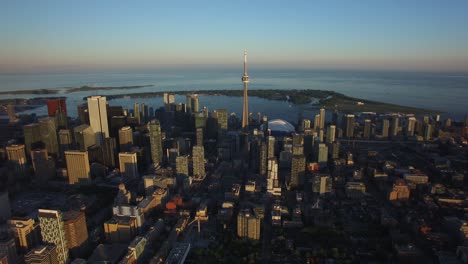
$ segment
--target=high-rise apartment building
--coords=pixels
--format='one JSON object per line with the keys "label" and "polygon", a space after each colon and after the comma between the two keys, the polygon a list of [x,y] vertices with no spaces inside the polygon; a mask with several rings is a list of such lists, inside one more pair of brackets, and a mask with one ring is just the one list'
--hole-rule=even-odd
{"label": "high-rise apartment building", "polygon": [[63,213],[64,228],[67,245],[72,257],[75,258],[84,257],[87,250],[88,242],[88,233],[85,214],[83,212],[73,211],[68,211]]}
{"label": "high-rise apartment building", "polygon": [[166,111],[172,111],[173,105],[174,107],[175,99],[175,95],[172,93],[165,93],[163,94],[164,104]]}
{"label": "high-rise apartment building", "polygon": [[354,137],[354,124],[355,116],[352,114],[347,114],[346,117],[346,134],[345,134],[347,138],[351,138]]}
{"label": "high-rise apartment building", "polygon": [[188,113],[199,112],[199,99],[197,94],[191,94],[186,96],[186,112]]}
{"label": "high-rise apartment building", "polygon": [[185,177],[189,176],[189,160],[188,156],[178,156],[176,159],[176,172],[178,175],[185,176]]}
{"label": "high-rise apartment building", "polygon": [[393,137],[398,135],[399,129],[399,119],[398,117],[394,117],[392,118],[391,129],[391,136],[393,136]]}
{"label": "high-rise apartment building", "polygon": [[382,125],[382,137],[387,138],[389,135],[390,121],[388,119],[384,119]]}
{"label": "high-rise apartment building", "polygon": [[407,128],[406,132],[407,136],[414,136],[415,131],[416,119],[415,117],[409,117],[408,120],[407,124]]}
{"label": "high-rise apartment building", "polygon": [[151,156],[152,160],[155,165],[158,165],[162,163],[163,156],[162,145],[162,138],[160,122],[156,119],[154,119],[148,123],[148,132],[150,140]]}
{"label": "high-rise apartment building", "polygon": [[267,175],[267,161],[268,157],[267,154],[268,150],[267,145],[266,143],[262,141],[260,144],[259,153],[259,174],[265,176]]}
{"label": "high-rise apartment building", "polygon": [[65,151],[65,157],[66,161],[69,184],[73,184],[77,183],[84,184],[91,182],[90,173],[89,157],[87,151]]}
{"label": "high-rise apartment building", "polygon": [[320,129],[320,114],[316,114],[314,118],[314,130],[317,131]]}
{"label": "high-rise apartment building", "polygon": [[49,244],[47,245],[41,245],[31,250],[24,256],[24,260],[26,264],[55,264],[64,263],[59,260],[59,256],[57,251],[57,247],[53,244]]}
{"label": "high-rise apartment building", "polygon": [[199,146],[203,146],[204,136],[204,131],[203,127],[200,127],[196,128],[196,145]]}
{"label": "high-rise apartment building", "polygon": [[105,138],[109,137],[109,131],[107,111],[107,104],[106,97],[100,96],[92,96],[87,98],[90,125],[95,135],[97,145],[101,145]]}
{"label": "high-rise apartment building", "polygon": [[194,146],[192,151],[193,171],[193,175],[195,176],[204,177],[205,175],[205,164],[204,151],[204,147],[202,146]]}
{"label": "high-rise apartment building", "polygon": [[240,211],[237,217],[237,233],[239,237],[244,237],[256,240],[260,239],[260,235],[261,219],[252,214],[250,209],[245,209]]}
{"label": "high-rise apartment building", "polygon": [[363,138],[368,139],[370,138],[371,134],[371,129],[372,121],[370,119],[366,119],[364,122],[364,125]]}
{"label": "high-rise apartment building", "polygon": [[328,160],[328,146],[325,144],[321,143],[318,145],[317,162],[322,163],[326,163]]}
{"label": "high-rise apartment building", "polygon": [[137,124],[140,124],[141,123],[141,119],[140,104],[135,102],[134,105],[134,113],[133,115],[136,119],[137,120]]}
{"label": "high-rise apartment building", "polygon": [[424,140],[428,141],[429,140],[432,138],[432,124],[427,123],[425,124],[424,125]]}
{"label": "high-rise apartment building", "polygon": [[281,196],[281,186],[279,182],[278,175],[278,163],[275,157],[268,159],[268,163],[267,186],[267,191],[270,195]]}
{"label": "high-rise apartment building", "polygon": [[329,144],[333,143],[335,141],[336,127],[335,125],[329,125],[327,129],[326,142]]}
{"label": "high-rise apartment building", "polygon": [[289,188],[296,188],[300,187],[303,180],[304,180],[305,170],[306,164],[304,155],[293,155],[292,157],[291,170],[291,176],[289,186]]}
{"label": "high-rise apartment building", "polygon": [[58,263],[60,264],[64,264],[68,262],[69,255],[68,254],[68,249],[64,225],[61,212],[56,210],[38,209],[38,216],[40,224],[42,238],[45,243],[49,243],[53,244],[57,247]]}
{"label": "high-rise apartment building", "polygon": [[217,127],[218,141],[222,139],[226,134],[228,130],[228,117],[227,110],[225,109],[218,109],[213,112],[213,115],[217,122]]}
{"label": "high-rise apartment building", "polygon": [[322,107],[319,111],[320,119],[320,123],[319,127],[320,129],[324,129],[325,127],[325,109],[323,108]]}
{"label": "high-rise apartment building", "polygon": [[276,141],[275,137],[271,136],[268,136],[267,140],[268,144],[267,157],[270,158],[275,157],[275,149]]}

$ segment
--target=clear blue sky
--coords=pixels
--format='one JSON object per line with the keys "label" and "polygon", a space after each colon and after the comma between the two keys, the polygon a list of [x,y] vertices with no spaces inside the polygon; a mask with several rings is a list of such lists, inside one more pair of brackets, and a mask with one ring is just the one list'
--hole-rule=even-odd
{"label": "clear blue sky", "polygon": [[94,70],[99,69],[123,69],[165,67],[176,67],[190,65],[240,65],[244,48],[248,48],[250,64],[268,67],[380,69],[459,71],[468,71],[468,0],[409,0],[399,1],[395,0],[287,1],[203,1],[157,1],[116,1],[94,0],[90,1],[0,0],[0,30],[1,34],[0,57],[0,73],[16,72]]}

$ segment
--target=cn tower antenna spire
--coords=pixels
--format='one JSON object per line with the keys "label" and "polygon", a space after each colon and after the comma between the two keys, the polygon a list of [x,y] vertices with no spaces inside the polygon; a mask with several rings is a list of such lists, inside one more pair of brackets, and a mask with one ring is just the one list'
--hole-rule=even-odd
{"label": "cn tower antenna spire", "polygon": [[248,118],[249,114],[248,109],[248,92],[247,94],[249,78],[247,72],[247,52],[248,51],[244,50],[244,73],[242,78],[243,84],[243,106],[242,125],[242,129],[244,130],[248,130],[249,121]]}
{"label": "cn tower antenna spire", "polygon": [[244,53],[244,75],[247,76],[247,51],[245,48]]}

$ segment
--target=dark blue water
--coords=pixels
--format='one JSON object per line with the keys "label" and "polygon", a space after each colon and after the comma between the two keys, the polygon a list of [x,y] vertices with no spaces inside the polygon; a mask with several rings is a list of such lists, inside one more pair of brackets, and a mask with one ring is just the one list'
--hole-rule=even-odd
{"label": "dark blue water", "polygon": [[[409,106],[426,108],[446,112],[446,116],[461,120],[468,112],[468,75],[461,74],[399,72],[369,71],[293,70],[257,70],[252,66],[249,73],[250,79],[249,89],[310,89],[331,90],[355,97]],[[156,86],[130,90],[133,93],[155,91],[178,91],[185,90],[196,91],[220,89],[242,89],[241,77],[242,69],[186,69],[182,70],[161,70],[149,72],[117,72],[62,74],[19,75],[0,75],[0,91],[23,90],[51,88],[77,87],[85,85],[93,86],[119,86],[152,84]],[[286,102],[270,101],[258,98],[250,98],[250,111],[254,113],[261,112],[266,114],[271,118],[283,118],[289,120],[296,120],[298,111],[304,107],[291,106]],[[219,96],[200,96],[200,106],[207,106],[210,110],[218,108],[228,108],[229,112],[241,113],[242,98]],[[125,93],[121,90],[107,91],[64,93],[59,95],[68,97],[67,104],[71,116],[76,116],[76,105],[83,102],[82,97],[97,94],[104,95]],[[155,108],[162,106],[162,98],[135,99]],[[109,104],[122,105],[127,108],[133,107],[134,99],[111,100]],[[37,95],[2,95],[2,98],[25,97],[33,97]],[[33,111],[39,114],[45,114],[47,110],[43,107]],[[178,102],[185,102],[185,97],[176,97]]]}

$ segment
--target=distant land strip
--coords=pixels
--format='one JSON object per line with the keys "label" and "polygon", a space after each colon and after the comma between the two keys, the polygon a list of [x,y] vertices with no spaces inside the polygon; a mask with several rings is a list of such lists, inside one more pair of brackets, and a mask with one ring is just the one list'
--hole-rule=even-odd
{"label": "distant land strip", "polygon": [[[356,98],[332,91],[322,90],[310,90],[306,89],[300,90],[295,89],[291,90],[269,89],[261,90],[248,90],[249,96],[271,100],[286,101],[296,105],[307,105],[314,109],[322,107],[329,109],[335,109],[342,112],[397,112],[402,113],[425,114],[431,113],[434,114],[443,113],[440,111],[404,106]],[[234,96],[239,97],[243,96],[243,90],[202,90],[200,91],[166,91],[138,93],[117,95],[105,95],[108,100],[123,98],[146,98],[163,96],[163,94],[169,92],[180,95],[190,94],[194,94],[214,96]]]}
{"label": "distant land strip", "polygon": [[155,85],[149,84],[147,85],[143,85],[121,86],[104,86],[100,87],[88,86],[87,85],[79,87],[68,87],[52,89],[36,89],[28,90],[6,91],[0,91],[0,95],[5,94],[26,94],[39,95],[50,94],[69,93],[85,91],[109,90],[114,90],[135,89],[147,87],[152,87]]}
{"label": "distant land strip", "polygon": [[[391,112],[421,114],[434,114],[443,113],[440,111],[404,106],[351,97],[337,92],[324,90],[296,89],[289,90],[283,89],[263,89],[259,90],[249,90],[249,96],[278,101],[286,101],[292,104],[298,105],[302,105],[311,109],[315,109],[323,107],[330,110],[335,109],[341,112]],[[195,94],[213,96],[232,96],[239,97],[243,96],[243,90],[207,90],[185,91],[166,91],[135,93],[126,93],[115,95],[105,95],[108,100],[124,98],[144,98],[159,97],[168,92],[180,95]],[[21,106],[17,112],[38,107],[48,99],[53,99],[54,97],[38,98],[25,99],[21,98],[7,99],[0,99],[0,105],[5,106],[11,104]],[[74,88],[68,88],[60,95],[64,96],[68,93],[82,91],[111,90],[124,90],[155,86],[153,85],[134,85],[134,86],[100,87],[85,86]],[[57,89],[44,89],[40,90],[18,91],[0,92],[0,94],[31,94],[31,91],[35,91],[35,94],[56,94],[62,90]],[[86,100],[87,96],[82,99]]]}

